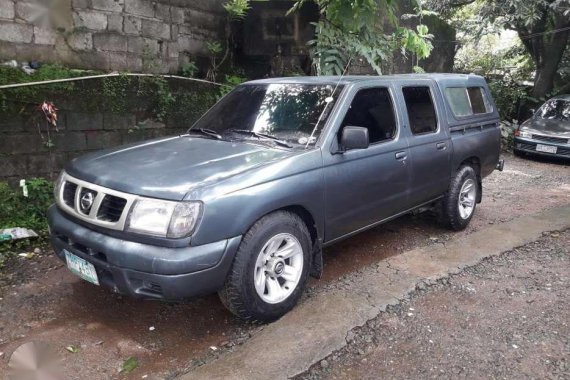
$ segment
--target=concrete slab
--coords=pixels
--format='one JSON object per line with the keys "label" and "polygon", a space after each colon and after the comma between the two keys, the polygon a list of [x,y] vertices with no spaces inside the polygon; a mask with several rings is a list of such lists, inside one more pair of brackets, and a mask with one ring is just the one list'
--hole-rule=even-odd
{"label": "concrete slab", "polygon": [[353,328],[362,325],[390,305],[397,303],[414,289],[420,281],[433,281],[460,271],[465,267],[474,265],[486,257],[493,256],[538,239],[543,232],[570,228],[570,205],[520,218],[480,230],[469,235],[458,233],[454,239],[445,243],[412,250],[378,263],[360,271],[341,288],[336,288],[306,300],[282,319],[267,326],[238,349],[200,367],[179,378],[184,380],[211,379],[286,379],[306,371],[310,366],[346,344],[346,334]]}

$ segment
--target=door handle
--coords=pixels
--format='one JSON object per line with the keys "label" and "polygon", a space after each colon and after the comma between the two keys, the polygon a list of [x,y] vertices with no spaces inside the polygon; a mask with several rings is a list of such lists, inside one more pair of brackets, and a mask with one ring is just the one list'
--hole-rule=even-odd
{"label": "door handle", "polygon": [[406,152],[402,151],[398,152],[395,153],[395,158],[398,160],[404,160],[408,157],[407,156]]}
{"label": "door handle", "polygon": [[437,150],[442,150],[446,149],[447,145],[445,142],[439,142],[441,143],[437,143],[436,146]]}

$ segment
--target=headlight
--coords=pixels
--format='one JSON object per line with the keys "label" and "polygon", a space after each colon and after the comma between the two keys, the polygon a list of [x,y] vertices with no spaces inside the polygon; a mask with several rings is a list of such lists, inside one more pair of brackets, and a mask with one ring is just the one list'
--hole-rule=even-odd
{"label": "headlight", "polygon": [[525,131],[520,131],[520,137],[527,138],[531,138],[532,136],[533,135],[529,132]]}
{"label": "headlight", "polygon": [[189,235],[193,230],[199,218],[202,207],[202,203],[197,201],[183,202],[178,202],[149,199],[138,199],[134,204],[130,212],[127,222],[127,231],[172,238],[179,238]]}

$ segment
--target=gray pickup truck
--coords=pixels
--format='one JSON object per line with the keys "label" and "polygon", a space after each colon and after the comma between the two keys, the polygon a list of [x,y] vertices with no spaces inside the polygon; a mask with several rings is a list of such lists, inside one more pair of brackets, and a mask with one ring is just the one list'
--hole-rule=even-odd
{"label": "gray pickup truck", "polygon": [[98,152],[74,160],[67,165],[56,184],[56,203],[48,211],[51,240],[57,254],[75,274],[95,284],[110,287],[113,291],[145,299],[180,300],[193,296],[218,292],[223,303],[236,315],[250,321],[267,321],[276,319],[292,309],[301,296],[309,275],[321,276],[323,247],[414,210],[437,209],[444,224],[457,231],[467,227],[482,196],[482,179],[497,168],[501,169],[499,117],[484,79],[475,75],[429,74],[423,75],[320,77],[304,77],[258,80],[240,85],[208,111],[186,134]]}

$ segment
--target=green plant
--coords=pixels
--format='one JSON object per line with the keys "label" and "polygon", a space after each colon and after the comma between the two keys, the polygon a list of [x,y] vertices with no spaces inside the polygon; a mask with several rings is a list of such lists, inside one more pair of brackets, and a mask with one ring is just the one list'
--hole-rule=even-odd
{"label": "green plant", "polygon": [[246,16],[247,12],[251,7],[250,4],[250,0],[231,0],[224,4],[223,6],[226,11],[231,19],[242,19]]}
{"label": "green plant", "polygon": [[109,106],[113,113],[125,113],[129,107],[129,92],[135,82],[134,78],[123,74],[115,77],[107,77],[102,79],[102,92]]}
{"label": "green plant", "polygon": [[155,51],[151,47],[148,43],[144,44],[141,56],[142,60],[142,71],[146,73],[154,73],[158,71],[160,67],[160,61]]}
{"label": "green plant", "polygon": [[194,61],[191,61],[187,63],[183,65],[182,64],[181,71],[182,75],[190,78],[195,77],[199,69]]}
{"label": "green plant", "polygon": [[41,178],[33,178],[26,181],[29,196],[25,197],[20,190],[14,190],[5,183],[0,183],[0,199],[3,199],[0,203],[0,228],[22,227],[32,229],[39,234],[45,233],[47,229],[46,211],[53,202],[53,183],[47,179]]}
{"label": "green plant", "polygon": [[218,94],[218,99],[220,99],[235,88],[238,85],[246,81],[248,79],[247,78],[241,75],[237,74],[232,74],[228,75],[225,75],[225,77],[224,86],[221,86],[219,91]]}
{"label": "green plant", "polygon": [[[409,50],[416,55],[417,59],[428,57],[433,47],[430,41],[431,37],[425,25],[420,24],[416,30],[397,26],[396,8],[398,3],[394,0],[359,0],[355,1],[337,0],[313,0],[319,8],[321,15],[320,20],[314,24],[316,37],[309,45],[314,66],[318,75],[341,75],[352,59],[363,57],[378,74],[382,74],[381,63],[387,61],[394,50],[399,48],[403,51]],[[297,0],[288,13],[297,12],[308,0]],[[423,13],[420,0],[413,0],[417,12],[421,17]],[[389,28],[396,29],[390,33]]]}
{"label": "green plant", "polygon": [[489,80],[489,87],[500,115],[501,120],[510,121],[518,119],[519,110],[528,98],[527,93],[527,89],[519,84],[508,76],[498,79]]}

